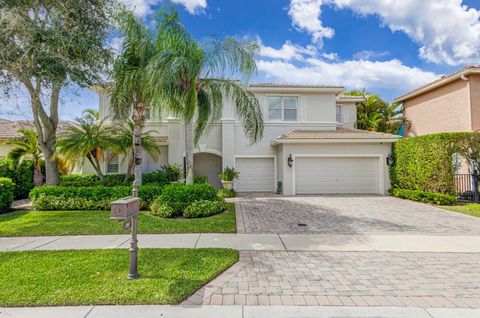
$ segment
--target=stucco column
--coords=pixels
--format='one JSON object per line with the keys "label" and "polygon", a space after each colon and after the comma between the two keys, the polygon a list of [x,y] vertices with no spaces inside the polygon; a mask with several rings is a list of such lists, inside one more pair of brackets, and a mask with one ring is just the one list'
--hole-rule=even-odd
{"label": "stucco column", "polygon": [[222,126],[222,160],[223,168],[227,167],[234,167],[235,163],[234,154],[235,156],[235,141],[234,130],[235,118],[221,118]]}
{"label": "stucco column", "polygon": [[183,163],[184,143],[185,145],[184,138],[184,131],[182,122],[179,118],[167,117],[168,127],[168,164],[177,164],[183,167]]}

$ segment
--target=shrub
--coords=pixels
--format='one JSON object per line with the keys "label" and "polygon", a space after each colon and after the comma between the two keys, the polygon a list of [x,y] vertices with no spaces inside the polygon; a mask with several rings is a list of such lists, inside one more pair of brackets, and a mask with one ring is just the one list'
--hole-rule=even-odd
{"label": "shrub", "polygon": [[2,178],[4,177],[0,178],[0,212],[5,211],[9,209],[14,199],[14,193],[15,185],[11,179],[9,178]]}
{"label": "shrub", "polygon": [[[133,182],[135,176],[131,176],[125,181],[126,174],[118,174],[110,174],[106,175],[103,179],[98,178],[98,176],[94,174],[73,174],[61,176],[61,186],[76,187],[106,186],[109,187],[129,185]],[[150,184],[165,185],[169,183],[164,172],[162,171],[154,171],[156,172],[144,173],[142,176],[142,184]]]}
{"label": "shrub", "polygon": [[179,180],[181,178],[182,174],[182,170],[180,166],[176,164],[168,164],[162,166],[162,170],[166,177],[169,182],[175,182]]}
{"label": "shrub", "polygon": [[223,181],[233,181],[239,178],[239,172],[234,169],[235,168],[225,167],[222,173],[220,173],[218,177]]}
{"label": "shrub", "polygon": [[442,133],[406,138],[399,140],[393,145],[394,164],[390,171],[392,188],[397,188],[455,195],[455,189],[454,178],[455,170],[454,157],[456,153],[468,159],[474,159],[471,154],[478,154],[480,144],[478,140],[480,135],[479,133]]}
{"label": "shrub", "polygon": [[14,199],[23,199],[28,198],[29,192],[34,188],[33,177],[34,173],[33,160],[25,160],[16,168],[12,160],[6,159],[0,159],[0,177],[7,178],[11,179],[15,185],[14,194]]}
{"label": "shrub", "polygon": [[162,202],[159,200],[155,200],[152,204],[150,208],[152,214],[159,217],[166,218],[170,218],[175,216],[175,210],[167,204]]}
{"label": "shrub", "polygon": [[432,203],[440,205],[451,205],[456,203],[457,201],[456,197],[451,195],[438,193],[426,192],[416,190],[398,189],[394,189],[391,191],[393,196],[401,198],[406,199],[428,203]]}
{"label": "shrub", "polygon": [[213,215],[218,214],[222,212],[226,209],[226,205],[224,201],[216,200],[218,201],[211,201],[201,200],[192,203],[191,205],[187,207],[183,213],[183,216],[187,218],[192,218],[207,217]]}
{"label": "shrub", "polygon": [[231,198],[236,196],[236,194],[234,190],[233,189],[229,189],[221,188],[223,189],[219,189],[217,193],[218,197],[223,199],[226,198]]}
{"label": "shrub", "polygon": [[[35,209],[40,210],[110,210],[110,202],[124,197],[131,196],[132,187],[128,186],[106,187],[105,186],[85,187],[71,187],[49,186],[44,186],[33,189],[30,193],[30,198]],[[139,188],[140,205],[141,209],[147,209],[157,196],[161,195],[162,186],[152,185],[144,185]]]}
{"label": "shrub", "polygon": [[208,177],[204,176],[197,176],[199,177],[195,177],[193,181],[194,184],[207,184],[208,182]]}
{"label": "shrub", "polygon": [[180,216],[189,205],[196,201],[202,200],[213,201],[217,200],[217,194],[216,190],[212,185],[206,184],[194,184],[190,185],[180,184],[172,184],[164,187],[162,194],[156,199],[155,207],[167,206],[173,210],[172,216]]}

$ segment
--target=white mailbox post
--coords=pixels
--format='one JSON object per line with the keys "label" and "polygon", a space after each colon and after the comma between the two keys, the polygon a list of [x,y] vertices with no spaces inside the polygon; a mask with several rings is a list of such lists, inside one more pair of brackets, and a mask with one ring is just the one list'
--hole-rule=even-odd
{"label": "white mailbox post", "polygon": [[116,220],[123,221],[124,228],[127,229],[131,228],[130,252],[130,256],[129,271],[128,278],[133,279],[139,278],[137,262],[137,254],[138,248],[137,241],[137,219],[139,211],[139,197],[127,197],[111,202],[111,219]]}

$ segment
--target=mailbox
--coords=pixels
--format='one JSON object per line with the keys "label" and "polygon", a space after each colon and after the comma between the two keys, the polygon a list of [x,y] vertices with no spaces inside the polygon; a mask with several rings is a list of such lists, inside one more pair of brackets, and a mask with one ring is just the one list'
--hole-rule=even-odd
{"label": "mailbox", "polygon": [[125,220],[129,218],[138,214],[139,210],[139,197],[126,197],[121,199],[111,202],[111,219],[118,220]]}

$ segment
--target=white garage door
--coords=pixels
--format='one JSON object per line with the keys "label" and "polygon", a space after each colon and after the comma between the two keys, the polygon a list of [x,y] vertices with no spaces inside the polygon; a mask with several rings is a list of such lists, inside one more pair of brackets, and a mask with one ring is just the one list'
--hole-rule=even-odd
{"label": "white garage door", "polygon": [[322,158],[316,157],[310,158],[297,158],[295,161],[295,190],[296,194],[335,194],[339,193],[348,194],[362,194],[379,193],[378,162],[378,158],[354,157],[326,157]]}
{"label": "white garage door", "polygon": [[235,164],[235,168],[239,173],[239,178],[235,183],[235,190],[238,192],[274,192],[274,158],[237,158]]}

